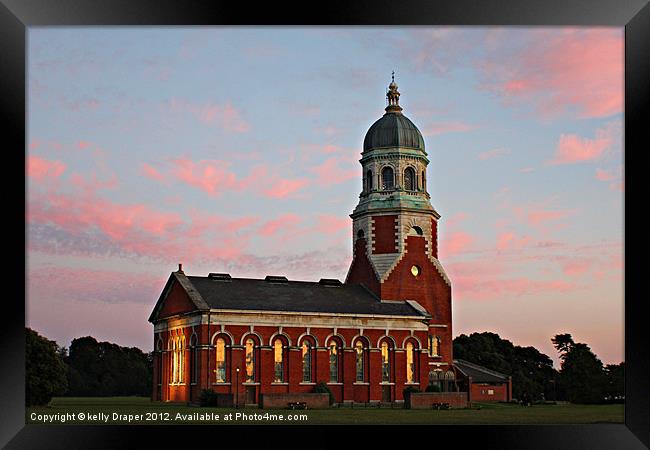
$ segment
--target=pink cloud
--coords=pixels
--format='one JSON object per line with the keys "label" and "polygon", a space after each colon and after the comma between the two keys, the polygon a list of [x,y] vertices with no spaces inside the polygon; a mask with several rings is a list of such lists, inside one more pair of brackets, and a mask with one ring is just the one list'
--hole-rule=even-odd
{"label": "pink cloud", "polygon": [[560,220],[575,214],[575,210],[551,210],[535,205],[523,207],[514,207],[513,210],[514,214],[522,221],[532,226],[544,225],[545,223]]}
{"label": "pink cloud", "polygon": [[148,164],[144,163],[142,163],[141,168],[141,173],[145,176],[154,180],[162,182],[166,180],[164,176],[156,169]]}
{"label": "pink cloud", "polygon": [[567,164],[591,161],[599,159],[603,154],[612,144],[612,138],[611,133],[603,129],[597,130],[597,137],[593,139],[584,138],[572,134],[568,135],[562,134],[559,139],[556,150],[555,158],[549,163],[554,164]]}
{"label": "pink cloud", "polygon": [[349,217],[341,217],[332,215],[324,214],[319,214],[317,217],[318,223],[316,227],[317,231],[322,233],[329,234],[335,234],[342,231],[349,231],[352,225],[352,223]]}
{"label": "pink cloud", "polygon": [[[329,157],[323,164],[310,168],[309,170],[317,174],[317,182],[323,185],[329,185],[336,184],[360,177],[359,170],[357,167],[352,167],[353,164],[346,157]],[[341,162],[343,162],[346,167],[341,167]]]}
{"label": "pink cloud", "polygon": [[447,122],[441,122],[435,123],[425,127],[422,134],[425,136],[433,136],[453,132],[463,132],[473,130],[474,126],[463,122],[457,121],[449,121]]}
{"label": "pink cloud", "polygon": [[180,158],[172,160],[173,167],[171,172],[173,176],[191,186],[197,187],[212,196],[218,196],[225,190],[236,189],[242,187],[237,182],[236,175],[229,171],[230,163],[225,161],[215,160],[202,160],[197,163],[185,158]]}
{"label": "pink cloud", "polygon": [[54,179],[58,178],[62,175],[66,168],[65,164],[57,160],[51,161],[36,156],[30,155],[27,160],[27,175],[31,178],[40,181],[47,179]]}
{"label": "pink cloud", "polygon": [[481,160],[486,160],[491,159],[509,154],[510,154],[510,149],[497,148],[495,149],[483,152],[478,154],[478,158]]}
{"label": "pink cloud", "polygon": [[274,198],[285,198],[296,192],[304,187],[308,184],[308,179],[277,179],[272,185],[272,186],[263,190],[263,194],[267,197]]}
{"label": "pink cloud", "polygon": [[596,174],[595,176],[597,180],[602,181],[609,181],[613,180],[617,177],[616,176],[607,171],[597,168],[596,170]]}
{"label": "pink cloud", "polygon": [[563,267],[563,271],[565,275],[574,277],[575,276],[581,275],[587,272],[593,263],[591,260],[583,259],[571,259],[565,263]]}
{"label": "pink cloud", "polygon": [[440,245],[440,254],[447,258],[449,258],[463,252],[473,243],[474,239],[472,235],[462,231],[456,231],[447,235]]}
{"label": "pink cloud", "polygon": [[293,229],[301,222],[301,218],[294,214],[286,214],[281,216],[276,219],[270,220],[264,223],[261,227],[259,233],[264,236],[269,236],[277,234],[279,232]]}
{"label": "pink cloud", "polygon": [[222,104],[216,104],[211,102],[207,102],[203,104],[192,103],[182,99],[172,98],[169,104],[172,111],[181,112],[189,112],[197,118],[200,122],[210,125],[215,123],[227,131],[239,133],[248,132],[251,128],[249,123],[243,119],[240,111],[229,102]]}
{"label": "pink cloud", "polygon": [[532,239],[528,236],[518,237],[515,233],[511,232],[504,232],[499,234],[497,238],[497,244],[496,246],[497,250],[519,249],[524,247],[531,243]]}
{"label": "pink cloud", "polygon": [[[594,29],[565,28],[534,31],[530,40],[515,54],[495,52],[489,53],[490,59],[479,66],[485,79],[483,86],[503,96],[506,101],[530,102],[545,116],[558,114],[574,108],[581,118],[605,117],[622,112],[623,104],[623,75],[624,71],[623,30],[606,28]],[[503,41],[503,49],[511,43]],[[506,59],[509,64],[502,64]]]}

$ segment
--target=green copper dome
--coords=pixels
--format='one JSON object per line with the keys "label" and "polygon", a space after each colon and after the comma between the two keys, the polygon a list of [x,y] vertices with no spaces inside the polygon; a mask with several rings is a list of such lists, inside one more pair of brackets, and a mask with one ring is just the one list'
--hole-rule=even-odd
{"label": "green copper dome", "polygon": [[425,147],[424,139],[418,128],[405,116],[400,112],[393,112],[389,111],[371,126],[365,136],[363,148],[364,152],[374,149],[392,147],[396,147],[416,149],[424,151]]}

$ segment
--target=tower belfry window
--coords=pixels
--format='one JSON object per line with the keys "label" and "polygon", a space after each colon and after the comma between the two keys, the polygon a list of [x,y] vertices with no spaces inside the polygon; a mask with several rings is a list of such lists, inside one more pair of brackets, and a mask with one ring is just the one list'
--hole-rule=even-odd
{"label": "tower belfry window", "polygon": [[409,167],[405,169],[404,174],[404,189],[410,191],[414,191],[415,189],[415,173],[413,169]]}
{"label": "tower belfry window", "polygon": [[367,187],[367,192],[371,192],[373,189],[373,175],[371,170],[367,171],[366,179]]}
{"label": "tower belfry window", "polygon": [[382,171],[382,189],[385,190],[392,190],[394,187],[394,172],[392,168],[390,167],[385,167]]}

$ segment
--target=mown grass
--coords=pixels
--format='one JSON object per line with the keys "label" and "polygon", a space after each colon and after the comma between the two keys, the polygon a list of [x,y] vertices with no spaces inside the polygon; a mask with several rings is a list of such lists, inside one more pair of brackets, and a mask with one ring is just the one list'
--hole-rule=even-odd
{"label": "mown grass", "polygon": [[[56,414],[74,413],[76,419],[65,422],[69,424],[166,424],[245,424],[354,424],[446,424],[563,424],[624,423],[624,405],[576,405],[572,404],[538,405],[530,407],[497,403],[474,403],[472,409],[456,410],[415,410],[383,408],[336,408],[324,410],[267,410],[257,409],[205,408],[176,403],[151,402],[149,398],[131,397],[83,398],[59,397],[53,399],[48,406],[26,408],[26,424],[44,423],[33,415],[44,414],[56,418]],[[100,420],[77,419],[80,412],[86,415],[103,413],[111,416],[107,422]],[[219,420],[194,420],[186,415],[209,413],[219,415]],[[286,420],[289,414],[306,414],[307,420]],[[142,418],[114,417],[114,413],[121,415],[141,415]],[[249,418],[237,418],[236,413],[245,413]],[[230,414],[233,420],[224,420]],[[278,420],[281,414],[285,420]],[[254,414],[262,419],[255,419]]]}

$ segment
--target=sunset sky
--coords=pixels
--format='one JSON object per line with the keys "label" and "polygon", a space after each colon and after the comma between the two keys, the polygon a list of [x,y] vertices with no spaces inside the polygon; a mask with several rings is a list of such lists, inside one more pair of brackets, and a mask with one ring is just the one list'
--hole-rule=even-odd
{"label": "sunset sky", "polygon": [[623,113],[624,63],[623,28],[333,27],[100,27],[29,27],[28,32],[28,111],[26,163],[27,215],[27,325],[66,347],[74,337],[89,336],[151,351],[154,327],[146,321],[171,271],[181,263],[188,276],[227,271],[234,277],[285,275],[292,280],[345,279],[352,251],[351,214],[361,190],[360,154],[366,130],[384,113],[386,89],[394,69],[404,112],[423,132],[429,159],[428,184],[432,204],[439,213],[439,256],[452,282],[453,334],[492,331],[520,346],[532,345],[558,361],[550,340],[557,333],[571,333],[576,341],[587,343],[605,364],[624,360],[623,309]]}

